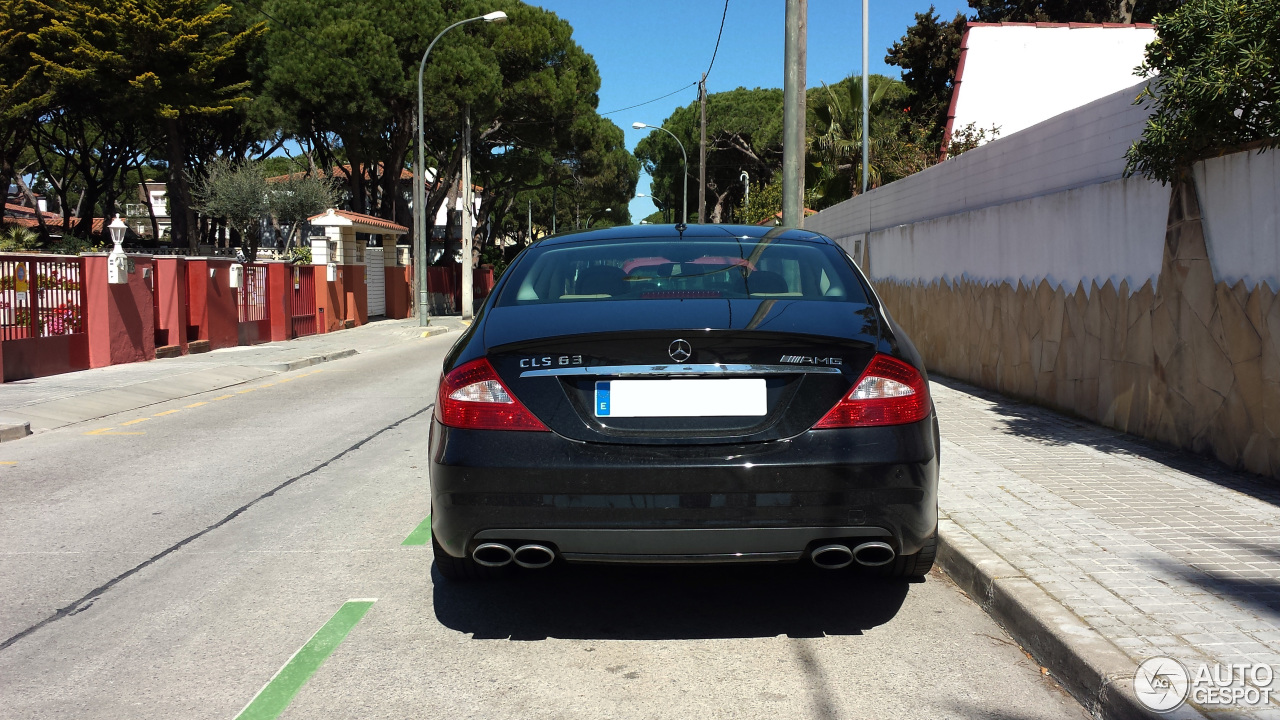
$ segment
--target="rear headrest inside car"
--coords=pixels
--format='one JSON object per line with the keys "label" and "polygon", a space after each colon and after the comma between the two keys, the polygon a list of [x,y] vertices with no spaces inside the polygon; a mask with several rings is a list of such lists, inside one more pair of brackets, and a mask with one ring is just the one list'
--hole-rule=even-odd
{"label": "rear headrest inside car", "polygon": [[576,290],[577,295],[606,295],[610,296],[626,294],[629,288],[625,279],[626,275],[625,271],[620,268],[604,265],[599,265],[586,268],[579,273]]}
{"label": "rear headrest inside car", "polygon": [[745,280],[750,293],[767,293],[772,294],[789,292],[789,288],[784,278],[778,273],[760,270],[750,273]]}

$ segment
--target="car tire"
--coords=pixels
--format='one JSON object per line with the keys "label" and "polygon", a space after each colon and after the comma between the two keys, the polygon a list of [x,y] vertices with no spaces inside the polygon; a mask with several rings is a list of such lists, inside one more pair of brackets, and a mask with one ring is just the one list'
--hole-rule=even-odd
{"label": "car tire", "polygon": [[432,534],[432,543],[435,565],[442,577],[451,582],[481,581],[504,577],[511,572],[513,565],[496,568],[484,567],[468,557],[458,558],[449,555],[441,546]]}
{"label": "car tire", "polygon": [[921,578],[928,574],[932,568],[936,557],[937,547],[937,531],[927,539],[919,552],[909,555],[899,555],[890,563],[885,566],[886,570],[885,575],[894,578]]}

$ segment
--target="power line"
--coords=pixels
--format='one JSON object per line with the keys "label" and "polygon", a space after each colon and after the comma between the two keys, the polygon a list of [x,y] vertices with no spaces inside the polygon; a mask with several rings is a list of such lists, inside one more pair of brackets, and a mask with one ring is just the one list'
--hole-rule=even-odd
{"label": "power line", "polygon": [[716,58],[723,30],[729,2],[729,0],[725,0],[725,5],[720,26],[717,37],[717,39],[711,60],[708,69],[704,75],[704,80],[707,75],[709,75]]}
{"label": "power line", "polygon": [[684,91],[693,86],[697,85],[697,80],[689,84],[667,94],[647,101],[630,106],[606,112],[599,112],[599,116],[605,116],[640,107],[666,98]]}

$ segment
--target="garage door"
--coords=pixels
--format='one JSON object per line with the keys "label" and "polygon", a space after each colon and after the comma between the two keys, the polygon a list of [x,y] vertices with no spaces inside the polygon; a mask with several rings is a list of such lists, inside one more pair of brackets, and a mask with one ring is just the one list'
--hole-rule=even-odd
{"label": "garage door", "polygon": [[385,295],[385,286],[384,251],[383,247],[368,247],[365,252],[368,316],[382,316],[386,314]]}

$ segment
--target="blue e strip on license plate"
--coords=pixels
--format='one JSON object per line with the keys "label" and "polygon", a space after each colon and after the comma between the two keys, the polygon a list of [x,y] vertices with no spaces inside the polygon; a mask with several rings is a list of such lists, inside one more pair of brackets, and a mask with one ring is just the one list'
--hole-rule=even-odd
{"label": "blue e strip on license plate", "polygon": [[763,416],[767,414],[767,400],[766,383],[763,378],[690,378],[684,379],[596,381],[594,412],[596,417],[706,417],[729,416]]}

